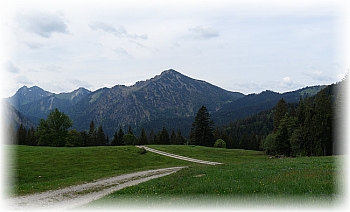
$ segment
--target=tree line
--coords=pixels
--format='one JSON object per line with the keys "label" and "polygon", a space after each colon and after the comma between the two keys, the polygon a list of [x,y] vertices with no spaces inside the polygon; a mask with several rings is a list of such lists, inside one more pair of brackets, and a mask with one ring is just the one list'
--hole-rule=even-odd
{"label": "tree line", "polygon": [[347,86],[347,74],[342,81],[328,86],[320,91],[315,96],[301,95],[298,103],[287,103],[283,98],[278,102],[274,108],[262,112],[230,123],[229,125],[215,128],[214,133],[215,139],[223,139],[226,143],[226,148],[259,150],[271,155],[300,156],[324,156],[336,154],[343,151],[339,150],[340,140],[344,140],[345,136],[340,133],[335,131],[335,123],[339,123],[344,124],[344,117],[342,113],[346,110]]}
{"label": "tree line", "polygon": [[94,121],[90,122],[89,130],[80,132],[75,129],[67,130],[72,126],[72,122],[68,116],[61,112],[56,108],[48,115],[47,119],[41,119],[37,128],[32,127],[28,129],[21,124],[16,133],[12,136],[13,142],[20,145],[42,146],[65,147],[102,146],[111,145],[111,146],[134,145],[159,144],[176,144],[174,145],[183,144],[187,141],[182,135],[179,129],[176,134],[173,129],[170,135],[165,127],[156,134],[152,129],[148,135],[143,128],[139,136],[134,135],[132,128],[130,126],[125,134],[121,126],[118,131],[116,131],[112,139],[106,136],[101,125],[96,128]]}
{"label": "tree line", "polygon": [[298,107],[295,109],[292,107],[288,107],[285,101],[281,99],[276,106],[274,114],[274,126],[273,130],[263,141],[263,147],[267,154],[275,155],[296,156],[325,156],[333,154],[333,108],[331,96],[326,94],[326,90],[322,89],[315,97],[308,97],[304,99],[300,99]]}

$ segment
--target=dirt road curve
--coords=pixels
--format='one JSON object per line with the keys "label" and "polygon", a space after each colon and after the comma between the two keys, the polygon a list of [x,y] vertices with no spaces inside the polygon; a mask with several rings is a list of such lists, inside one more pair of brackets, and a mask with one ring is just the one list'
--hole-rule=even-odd
{"label": "dirt road curve", "polygon": [[166,156],[183,160],[192,162],[204,164],[211,165],[218,165],[223,164],[218,162],[213,162],[201,160],[190,158],[173,154],[172,154],[157,150],[144,146],[135,146],[139,148],[143,148],[147,151],[155,153]]}
{"label": "dirt road curve", "polygon": [[75,186],[68,187],[63,189],[44,192],[42,193],[12,198],[7,200],[9,209],[21,210],[56,209],[62,210],[75,208],[112,193],[118,190],[144,182],[156,178],[172,174],[186,167],[173,167],[161,169],[144,171],[128,174],[118,176],[100,180],[93,182]]}

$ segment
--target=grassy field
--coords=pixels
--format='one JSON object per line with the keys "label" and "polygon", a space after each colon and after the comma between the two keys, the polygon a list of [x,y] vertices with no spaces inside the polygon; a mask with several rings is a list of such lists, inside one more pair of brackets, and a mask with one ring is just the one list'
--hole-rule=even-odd
{"label": "grassy field", "polygon": [[10,175],[14,179],[8,189],[11,195],[22,195],[56,189],[91,181],[102,178],[114,176],[122,174],[145,170],[177,166],[188,165],[192,163],[174,159],[155,154],[140,154],[140,149],[131,146],[115,147],[92,147],[70,148],[39,147],[25,146],[6,146],[8,151],[12,153],[15,159],[9,167],[9,172],[14,174]]}
{"label": "grassy field", "polygon": [[304,201],[327,204],[332,203],[343,194],[337,189],[345,184],[337,180],[341,169],[339,161],[341,156],[323,157],[311,157],[272,159],[258,151],[220,149],[195,146],[149,146],[156,149],[193,158],[224,163],[224,165],[213,166],[197,164],[170,158],[152,153],[140,154],[140,149],[131,146],[121,147],[55,148],[49,147],[7,146],[8,150],[14,152],[17,156],[14,164],[9,168],[14,174],[13,178],[17,180],[10,186],[13,195],[21,195],[55,189],[91,181],[98,179],[137,171],[175,166],[188,166],[190,167],[168,176],[152,180],[132,187],[126,188],[89,204],[87,207],[121,206],[120,202],[133,204],[147,202],[151,204],[187,204],[194,201],[202,205],[217,201],[221,204],[232,203],[233,199],[243,204],[246,202],[259,201],[263,198],[273,201],[280,198],[285,199],[297,199],[297,202]]}
{"label": "grassy field", "polygon": [[115,206],[120,206],[120,202],[133,204],[137,202],[151,206],[155,204],[168,205],[178,205],[196,202],[195,203],[202,206],[208,204],[212,205],[219,204],[225,205],[239,202],[240,204],[264,201],[273,202],[286,203],[291,204],[304,202],[307,203],[324,204],[328,205],[334,203],[339,196],[338,186],[341,186],[337,179],[340,163],[337,163],[338,157],[312,157],[273,159],[256,151],[238,150],[218,149],[201,147],[185,146],[149,146],[156,149],[172,153],[205,160],[220,162],[224,163],[224,165],[215,166],[193,165],[172,175],[150,181],[130,188],[126,188],[106,197],[89,204],[89,206],[100,206],[104,205]]}

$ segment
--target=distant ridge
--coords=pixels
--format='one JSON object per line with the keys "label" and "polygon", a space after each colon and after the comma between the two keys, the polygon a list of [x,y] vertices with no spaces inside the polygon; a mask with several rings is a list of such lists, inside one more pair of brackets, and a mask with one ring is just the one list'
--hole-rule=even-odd
{"label": "distant ridge", "polygon": [[36,86],[30,88],[23,86],[11,97],[5,99],[23,115],[36,124],[40,118],[45,118],[53,108],[57,108],[67,114],[73,121],[73,127],[79,130],[87,130],[92,119],[98,125],[102,125],[106,134],[112,136],[119,127],[126,129],[130,125],[137,133],[141,128],[159,130],[164,126],[170,130],[180,129],[184,134],[188,133],[196,113],[201,106],[205,105],[209,111],[216,125],[222,125],[234,120],[248,116],[273,107],[282,98],[289,102],[298,102],[300,97],[304,95],[313,95],[326,86],[313,86],[281,94],[271,91],[265,91],[258,94],[245,95],[241,93],[228,91],[204,81],[188,77],[172,69],[164,71],[160,74],[144,81],[138,81],[133,86],[117,85],[110,88],[101,88],[93,92],[81,87],[71,92],[56,94],[46,91]]}

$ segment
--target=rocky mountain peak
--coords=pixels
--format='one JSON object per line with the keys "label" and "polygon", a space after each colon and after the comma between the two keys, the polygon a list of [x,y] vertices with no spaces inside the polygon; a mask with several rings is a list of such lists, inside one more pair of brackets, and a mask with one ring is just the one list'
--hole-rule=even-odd
{"label": "rocky mountain peak", "polygon": [[41,88],[37,86],[27,87],[28,86],[23,86],[12,96],[6,99],[10,104],[16,108],[17,108],[21,105],[36,101],[42,98],[53,95],[53,93],[46,91]]}

